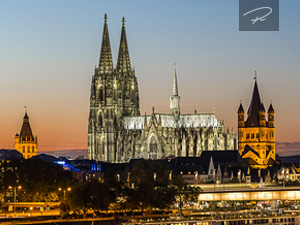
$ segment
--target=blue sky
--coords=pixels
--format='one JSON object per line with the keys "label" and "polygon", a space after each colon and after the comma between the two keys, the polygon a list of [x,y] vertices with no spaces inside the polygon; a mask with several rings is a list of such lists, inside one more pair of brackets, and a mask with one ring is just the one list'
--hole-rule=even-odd
{"label": "blue sky", "polygon": [[296,0],[280,1],[280,32],[238,32],[238,0],[153,1],[43,0],[0,0],[0,50],[1,116],[0,147],[13,147],[14,135],[21,129],[23,106],[27,104],[33,132],[39,136],[40,150],[82,149],[86,147],[90,84],[94,69],[99,57],[104,14],[108,13],[108,22],[114,62],[116,64],[121,28],[121,18],[125,16],[131,63],[135,68],[139,83],[142,114],[151,112],[152,106],[159,112],[169,112],[169,98],[172,90],[173,64],[177,62],[177,70],[182,112],[193,112],[195,108],[200,112],[212,112],[214,107],[219,119],[225,120],[225,125],[236,128],[237,124],[236,111],[241,99],[247,109],[252,92],[254,70],[258,71],[259,88],[266,107],[273,101],[276,115],[276,141],[281,142],[299,142],[300,124],[297,114],[300,110],[299,101],[300,41],[300,2]]}

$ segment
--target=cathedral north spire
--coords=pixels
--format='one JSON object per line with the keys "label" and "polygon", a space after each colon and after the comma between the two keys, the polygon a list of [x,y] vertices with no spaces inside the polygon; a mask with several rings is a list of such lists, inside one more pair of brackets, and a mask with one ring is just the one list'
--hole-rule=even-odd
{"label": "cathedral north spire", "polygon": [[131,66],[130,62],[128,46],[127,41],[125,23],[125,19],[123,16],[122,21],[122,29],[120,43],[119,49],[119,53],[117,65],[117,71],[122,72],[126,72],[124,73],[131,71]]}
{"label": "cathedral north spire", "polygon": [[107,22],[107,14],[105,14],[104,19],[104,24],[103,33],[101,50],[99,62],[99,67],[100,73],[105,73],[109,72],[113,70],[113,63],[112,58],[111,47],[110,43],[108,27]]}

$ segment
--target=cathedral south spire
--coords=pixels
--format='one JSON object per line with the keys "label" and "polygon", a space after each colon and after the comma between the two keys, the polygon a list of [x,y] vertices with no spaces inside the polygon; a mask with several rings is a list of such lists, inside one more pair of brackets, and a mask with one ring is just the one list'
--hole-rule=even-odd
{"label": "cathedral south spire", "polygon": [[126,73],[131,71],[131,67],[130,62],[129,53],[127,41],[126,34],[125,22],[125,18],[123,16],[122,21],[122,29],[120,43],[119,49],[119,53],[117,65],[117,71],[119,72]]}
{"label": "cathedral south spire", "polygon": [[100,54],[99,65],[99,69],[100,73],[108,73],[112,71],[113,69],[113,63],[112,58],[111,47],[110,43],[108,27],[107,22],[107,14],[105,14],[104,19],[104,24],[103,33],[101,50]]}

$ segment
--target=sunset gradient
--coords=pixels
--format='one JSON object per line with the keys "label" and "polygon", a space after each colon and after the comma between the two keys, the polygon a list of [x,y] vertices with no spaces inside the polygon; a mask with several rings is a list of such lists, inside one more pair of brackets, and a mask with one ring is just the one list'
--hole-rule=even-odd
{"label": "sunset gradient", "polygon": [[177,64],[178,85],[182,112],[215,112],[218,120],[224,120],[226,126],[237,131],[237,111],[241,100],[247,111],[252,92],[254,71],[258,70],[258,85],[263,102],[268,106],[271,100],[275,110],[276,144],[276,153],[283,155],[300,154],[300,121],[298,117],[300,109],[299,99],[300,69],[300,29],[299,0],[280,1],[280,32],[238,32],[238,0],[142,1],[55,0],[49,1],[32,0],[0,1],[0,82],[1,86],[0,93],[1,110],[0,125],[0,148],[14,149],[14,135],[20,132],[26,104],[33,134],[38,136],[39,152],[63,154],[69,152],[81,154],[86,151],[90,88],[92,76],[99,57],[104,14],[108,13],[108,22],[114,65],[116,64],[121,28],[121,18],[125,16],[131,64],[135,69],[139,84],[141,114],[150,114],[154,105],[156,112],[169,112],[169,98],[172,92],[173,64]]}

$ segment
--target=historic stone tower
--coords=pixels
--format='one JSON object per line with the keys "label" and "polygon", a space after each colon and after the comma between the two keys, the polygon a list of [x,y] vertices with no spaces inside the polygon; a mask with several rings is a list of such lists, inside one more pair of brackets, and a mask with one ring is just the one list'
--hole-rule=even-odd
{"label": "historic stone tower", "polygon": [[92,79],[89,117],[88,138],[88,158],[104,161],[115,161],[116,155],[116,145],[120,129],[123,125],[121,120],[123,116],[140,116],[138,81],[135,75],[135,71],[131,67],[127,42],[124,16],[122,22],[122,28],[118,59],[116,68],[113,67],[112,55],[111,50],[107,20],[107,16],[105,13],[104,21],[104,25],[101,50],[99,64],[95,71],[94,75]]}
{"label": "historic stone tower", "polygon": [[27,159],[37,155],[38,150],[37,147],[37,136],[33,136],[29,121],[29,118],[26,111],[23,119],[23,123],[20,134],[19,136],[18,132],[15,136],[15,149],[21,153],[22,153],[24,158]]}
{"label": "historic stone tower", "polygon": [[238,147],[240,155],[254,168],[259,168],[263,169],[276,163],[275,158],[275,137],[274,114],[274,110],[272,104],[270,104],[267,115],[268,121],[266,118],[266,114],[264,105],[261,101],[258,88],[256,74],[255,75],[254,87],[250,105],[247,112],[248,116],[246,122],[244,119],[244,110],[241,102],[238,111]]}

